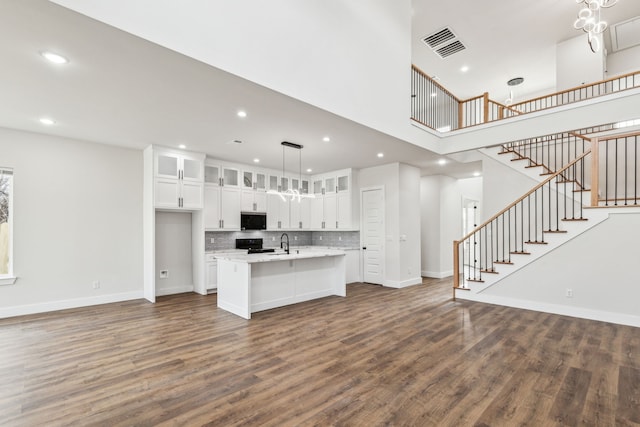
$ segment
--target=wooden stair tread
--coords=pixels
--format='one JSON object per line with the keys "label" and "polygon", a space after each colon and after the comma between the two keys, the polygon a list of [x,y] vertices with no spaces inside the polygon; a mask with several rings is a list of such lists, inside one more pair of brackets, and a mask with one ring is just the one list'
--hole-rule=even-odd
{"label": "wooden stair tread", "polygon": [[525,160],[529,160],[528,158],[524,157],[520,157],[516,158],[510,160],[512,161],[518,161]]}
{"label": "wooden stair tread", "polygon": [[585,218],[563,218],[562,221],[586,221],[589,219]]}
{"label": "wooden stair tread", "polygon": [[567,231],[565,230],[545,230],[542,232],[547,233],[567,233]]}
{"label": "wooden stair tread", "polygon": [[509,265],[513,265],[513,262],[507,261],[494,261],[494,264]]}
{"label": "wooden stair tread", "polygon": [[527,252],[516,251],[512,251],[511,253],[510,251],[510,254],[519,255],[531,255],[531,253]]}
{"label": "wooden stair tread", "polygon": [[454,286],[453,288],[459,290],[467,290],[467,291],[471,290],[470,288],[458,286]]}
{"label": "wooden stair tread", "polygon": [[476,279],[470,279],[466,278],[468,279],[463,279],[467,282],[484,283],[484,280]]}
{"label": "wooden stair tread", "polygon": [[523,243],[528,244],[545,244],[545,245],[549,243],[546,242],[538,241],[527,241]]}
{"label": "wooden stair tread", "polygon": [[585,188],[581,188],[583,189],[574,189],[573,192],[587,192],[592,190]]}
{"label": "wooden stair tread", "polygon": [[552,175],[555,173],[553,172],[544,172],[546,173],[541,173],[540,176],[545,176]]}
{"label": "wooden stair tread", "polygon": [[494,270],[481,270],[481,273],[494,274],[498,274],[500,273]]}
{"label": "wooden stair tread", "polygon": [[539,164],[535,164],[535,163],[524,167],[526,168],[530,168],[543,167],[543,165]]}

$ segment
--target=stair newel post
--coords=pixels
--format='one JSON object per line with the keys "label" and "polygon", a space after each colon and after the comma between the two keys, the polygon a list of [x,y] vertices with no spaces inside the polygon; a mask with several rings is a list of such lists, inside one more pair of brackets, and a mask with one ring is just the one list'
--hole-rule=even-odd
{"label": "stair newel post", "polygon": [[489,121],[489,95],[486,91],[483,95],[483,122],[486,123]]}
{"label": "stair newel post", "polygon": [[599,140],[597,137],[591,139],[591,154],[592,158],[591,173],[591,207],[595,207],[598,206],[599,180]]}
{"label": "stair newel post", "polygon": [[453,299],[455,302],[455,289],[460,285],[459,270],[459,247],[460,241],[454,241],[453,244]]}

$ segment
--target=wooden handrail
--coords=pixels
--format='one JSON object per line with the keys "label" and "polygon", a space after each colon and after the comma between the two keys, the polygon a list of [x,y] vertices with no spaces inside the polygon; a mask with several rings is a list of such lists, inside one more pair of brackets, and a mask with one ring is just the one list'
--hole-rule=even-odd
{"label": "wooden handrail", "polygon": [[420,74],[427,79],[431,81],[431,83],[438,87],[438,88],[458,102],[461,102],[459,98],[458,98],[440,84],[437,82],[426,73],[416,66],[417,65],[412,64],[412,69],[419,73]]}
{"label": "wooden handrail", "polygon": [[540,188],[548,183],[562,173],[591,153],[591,150],[589,149],[580,156],[552,175],[548,178],[537,185],[522,196],[510,204],[505,208],[496,214],[462,238],[457,242],[461,243],[471,237],[481,229],[489,224],[497,218],[509,210],[532,194]]}
{"label": "wooden handrail", "polygon": [[554,96],[563,94],[586,88],[595,86],[613,81],[640,74],[640,71],[637,71],[625,74],[614,77],[596,82],[585,85],[583,85],[561,91],[523,101],[511,105],[514,107],[537,101]]}

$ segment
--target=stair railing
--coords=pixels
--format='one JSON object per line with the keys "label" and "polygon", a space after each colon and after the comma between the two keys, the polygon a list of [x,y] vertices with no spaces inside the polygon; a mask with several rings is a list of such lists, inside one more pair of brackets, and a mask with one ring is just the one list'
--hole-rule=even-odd
{"label": "stair railing", "polygon": [[483,275],[498,273],[494,267],[499,264],[512,264],[512,256],[528,255],[527,245],[539,245],[546,244],[545,235],[549,233],[564,233],[560,226],[561,221],[579,221],[586,220],[583,216],[583,191],[574,191],[575,181],[586,182],[592,163],[586,160],[591,151],[588,150],[469,233],[460,240],[453,242],[453,263],[454,297],[456,289],[468,289],[466,282],[483,282]]}
{"label": "stair railing", "polygon": [[464,100],[458,98],[416,66],[412,64],[411,83],[411,117],[414,121],[432,129],[443,132],[469,127],[569,104],[610,94],[640,87],[640,71],[634,72],[525,101],[514,104],[508,106],[490,99],[488,93]]}
{"label": "stair railing", "polygon": [[592,170],[599,171],[591,177],[591,206],[615,207],[640,206],[640,189],[637,184],[640,178],[638,146],[640,142],[640,132],[627,133],[597,138],[592,139]]}

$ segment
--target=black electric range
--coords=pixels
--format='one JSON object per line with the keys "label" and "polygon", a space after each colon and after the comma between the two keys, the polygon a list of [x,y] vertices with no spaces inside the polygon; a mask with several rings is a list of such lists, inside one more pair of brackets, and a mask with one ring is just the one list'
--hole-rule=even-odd
{"label": "black electric range", "polygon": [[236,239],[236,249],[247,249],[249,254],[262,253],[275,252],[275,249],[271,248],[263,248],[263,238],[255,238],[253,239]]}

